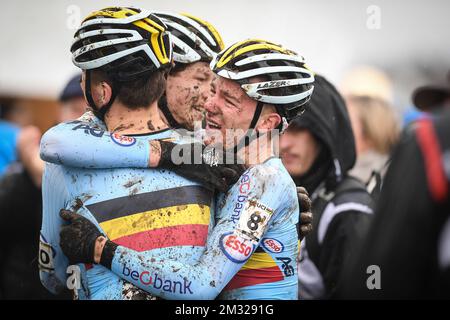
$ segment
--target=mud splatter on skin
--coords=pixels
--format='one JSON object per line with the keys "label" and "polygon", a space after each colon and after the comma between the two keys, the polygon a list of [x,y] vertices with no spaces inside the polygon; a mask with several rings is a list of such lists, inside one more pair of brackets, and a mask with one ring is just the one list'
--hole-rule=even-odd
{"label": "mud splatter on skin", "polygon": [[179,74],[169,78],[167,94],[169,107],[172,105],[177,107],[177,110],[173,112],[177,121],[191,131],[193,128],[194,121],[201,121],[204,117],[204,105],[209,94],[209,84],[213,77],[213,75],[209,68],[208,63],[200,62],[191,65]]}
{"label": "mud splatter on skin", "polygon": [[149,130],[154,131],[155,131],[155,127],[153,125],[151,120],[150,119],[147,123],[147,126]]}
{"label": "mud splatter on skin", "polygon": [[135,126],[134,125],[133,123],[129,124],[126,124],[128,125],[122,124],[119,125],[119,126],[112,130],[112,133],[115,133],[127,130]]}
{"label": "mud splatter on skin", "polygon": [[150,142],[151,152],[152,154],[156,154],[160,155],[161,153],[161,149],[159,145],[158,146],[157,142],[152,141]]}

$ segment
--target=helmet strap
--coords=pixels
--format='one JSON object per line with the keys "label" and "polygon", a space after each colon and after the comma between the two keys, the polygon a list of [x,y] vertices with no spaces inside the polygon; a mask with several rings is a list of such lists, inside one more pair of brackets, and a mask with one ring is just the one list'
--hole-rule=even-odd
{"label": "helmet strap", "polygon": [[166,94],[162,95],[158,102],[158,106],[159,108],[162,112],[167,120],[170,127],[173,128],[181,128],[181,126],[174,118],[172,113],[168,107],[166,95],[164,95]]}
{"label": "helmet strap", "polygon": [[258,101],[256,107],[253,117],[248,130],[247,133],[251,132],[250,133],[250,135],[246,135],[240,139],[239,143],[234,147],[234,153],[237,153],[241,148],[246,147],[252,142],[260,136],[255,128],[263,109],[264,105],[265,104],[260,101]]}
{"label": "helmet strap", "polygon": [[264,103],[263,103],[260,101],[258,101],[256,107],[253,118],[250,125],[249,129],[254,129],[258,121],[263,109]]}

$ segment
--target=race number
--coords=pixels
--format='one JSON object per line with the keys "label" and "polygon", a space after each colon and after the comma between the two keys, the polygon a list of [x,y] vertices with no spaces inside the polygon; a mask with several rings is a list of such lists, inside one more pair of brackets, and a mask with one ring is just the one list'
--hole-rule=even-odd
{"label": "race number", "polygon": [[246,205],[240,217],[238,222],[237,231],[242,238],[250,240],[254,243],[258,243],[262,237],[264,233],[270,219],[273,213],[273,210],[261,203],[255,200],[249,200]]}

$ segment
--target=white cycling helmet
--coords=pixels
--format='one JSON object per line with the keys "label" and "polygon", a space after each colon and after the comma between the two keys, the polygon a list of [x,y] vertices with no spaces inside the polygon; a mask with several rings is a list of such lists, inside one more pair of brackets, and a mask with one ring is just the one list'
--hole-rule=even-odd
{"label": "white cycling helmet", "polygon": [[127,80],[148,72],[170,67],[172,59],[172,48],[171,37],[165,24],[156,16],[147,10],[128,7],[109,7],[93,12],[85,18],[75,34],[71,49],[73,63],[81,69],[86,70],[100,69],[106,72],[111,76],[120,80]]}
{"label": "white cycling helmet", "polygon": [[[274,105],[280,115],[290,121],[302,112],[306,103],[311,97],[314,87],[314,76],[312,71],[307,68],[303,57],[278,45],[264,40],[250,39],[235,44],[220,52],[210,64],[212,70],[219,76],[238,82],[249,97],[259,102],[255,116],[250,127],[256,124],[264,103]],[[260,77],[261,81],[249,83],[251,78]]]}
{"label": "white cycling helmet", "polygon": [[179,63],[186,64],[201,61],[210,62],[224,47],[222,39],[220,35],[214,27],[209,23],[199,18],[186,13],[180,14],[160,12],[153,13],[160,18],[167,26],[168,30],[171,34],[174,45],[173,59],[175,63]]}

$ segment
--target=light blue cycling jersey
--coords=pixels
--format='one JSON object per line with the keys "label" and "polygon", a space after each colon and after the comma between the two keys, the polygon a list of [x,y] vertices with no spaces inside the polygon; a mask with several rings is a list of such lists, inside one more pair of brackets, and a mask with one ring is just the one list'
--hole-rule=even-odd
{"label": "light blue cycling jersey", "polygon": [[[150,216],[145,216],[152,224],[145,237],[135,236],[135,247],[130,246],[129,235],[123,235],[120,215],[99,225],[111,240],[120,245],[113,260],[112,271],[118,276],[154,295],[167,299],[212,299],[220,295],[224,299],[297,299],[296,260],[298,249],[296,225],[298,221],[298,203],[294,184],[279,159],[271,158],[264,163],[248,169],[228,193],[219,196],[216,209],[216,227],[209,233],[205,251],[194,255],[194,246],[180,246],[176,241],[186,241],[186,233],[179,229],[174,235],[177,239],[170,247],[163,249],[152,247],[136,249],[140,241],[158,236],[158,227],[164,219],[155,219]],[[112,138],[107,133],[91,135],[91,125],[77,123],[60,125],[43,138],[42,155],[45,160],[84,167],[95,166],[103,168],[108,167],[146,166],[148,162],[148,136],[133,143],[126,141],[128,154],[124,157],[120,144],[111,143]],[[92,295],[92,288],[89,298],[122,298],[117,293],[114,297],[113,291],[124,291],[102,280],[97,280],[97,275],[111,273],[102,267],[95,265],[85,272],[94,275],[89,280],[110,289],[110,296]],[[78,211],[97,221],[97,216],[92,217],[92,212],[102,212],[104,206],[101,200],[89,198]],[[129,172],[130,176],[159,170],[148,170],[112,169],[113,172]],[[182,224],[188,220],[194,225],[193,216],[181,214],[177,223]],[[158,201],[151,202],[169,201],[172,196],[162,192]],[[102,159],[106,149],[114,161]],[[98,196],[108,191],[107,185],[103,182],[104,191],[97,190]],[[134,207],[132,195],[124,206]],[[88,170],[89,176],[106,170]],[[117,206],[126,199],[120,196],[116,202]],[[76,138],[76,131],[83,133],[81,140]],[[55,238],[52,246],[60,249]],[[127,217],[130,226],[136,220]],[[127,286],[115,278],[121,288]],[[113,184],[112,189],[117,186],[116,181],[107,181]],[[86,170],[80,170],[78,174],[86,175]],[[89,182],[93,186],[98,184],[98,180]],[[51,227],[59,233],[59,225]],[[144,222],[143,218],[136,217],[137,221]],[[143,231],[133,230],[139,235]],[[160,180],[152,179],[153,184]],[[62,134],[68,140],[61,139]],[[95,274],[90,270],[98,270]],[[96,158],[95,154],[103,155]]]}
{"label": "light blue cycling jersey", "polygon": [[[41,231],[39,256],[40,276],[43,283],[49,290],[55,293],[66,287],[68,263],[59,246],[59,236],[60,228],[64,223],[58,214],[61,208],[74,209],[95,223],[109,239],[140,252],[151,251],[161,256],[170,256],[175,250],[177,258],[186,263],[195,263],[203,253],[210,226],[213,222],[212,198],[213,194],[196,183],[165,170],[132,169],[84,169],[47,163],[43,179],[43,218]],[[90,265],[78,264],[82,286],[76,292],[81,299],[131,299],[150,298],[135,287],[124,281],[101,265]],[[171,130],[140,137],[126,137],[112,136],[91,124],[77,121],[55,127],[43,139],[44,149],[52,155],[47,158],[43,151],[44,160],[60,159],[54,148],[59,142],[52,140],[53,135],[59,136],[60,130],[70,129],[72,138],[78,141],[109,139],[125,153],[128,146],[148,144],[149,139],[164,139],[172,136]],[[89,145],[95,149],[95,142]]]}

